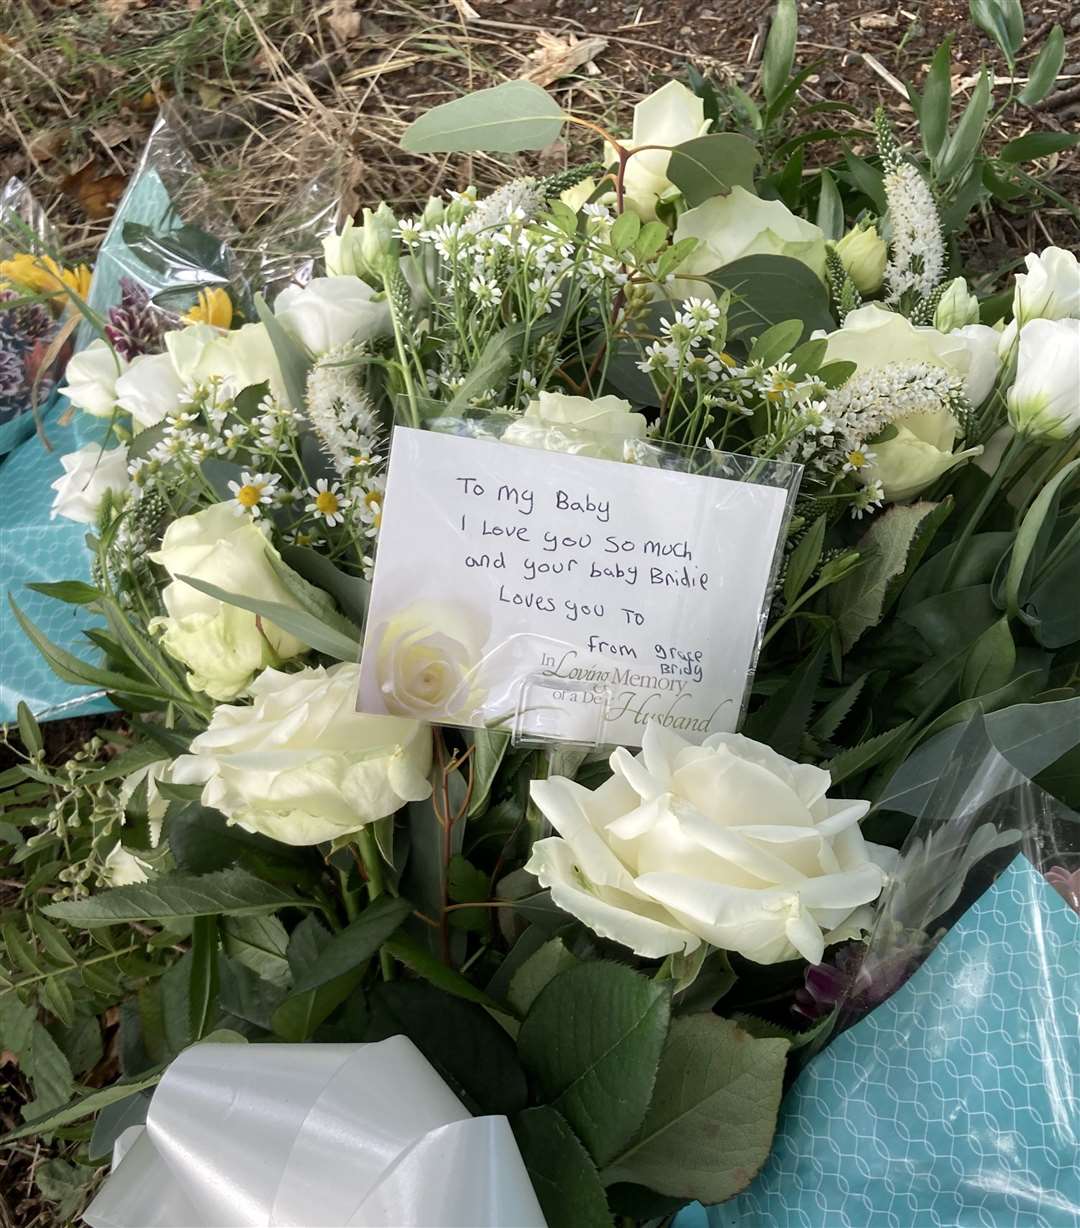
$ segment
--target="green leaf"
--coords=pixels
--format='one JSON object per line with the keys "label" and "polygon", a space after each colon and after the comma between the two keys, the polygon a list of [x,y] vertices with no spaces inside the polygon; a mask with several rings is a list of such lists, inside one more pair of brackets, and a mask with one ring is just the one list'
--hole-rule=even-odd
{"label": "green leaf", "polygon": [[247,597],[227,591],[213,584],[185,575],[177,574],[174,578],[226,604],[235,606],[263,617],[317,651],[341,661],[356,662],[360,656],[360,642],[329,625],[321,618],[302,610],[276,602]]}
{"label": "green leaf", "polygon": [[150,1096],[144,1092],[129,1093],[122,1099],[106,1106],[97,1117],[88,1147],[88,1158],[94,1162],[110,1158],[116,1140],[123,1131],[131,1126],[142,1125],[145,1121],[150,1102]]}
{"label": "green leaf", "polygon": [[255,293],[254,303],[261,323],[265,326],[280,369],[287,396],[293,408],[301,413],[305,412],[307,380],[313,364],[301,346],[284,327],[270,308],[261,294]]}
{"label": "green leaf", "polygon": [[440,990],[452,995],[480,1005],[492,1011],[505,1015],[513,1015],[512,1008],[496,1001],[475,986],[454,969],[444,964],[435,956],[407,934],[399,933],[382,945],[383,949]]}
{"label": "green leaf", "polygon": [[756,337],[750,350],[750,360],[758,361],[767,366],[772,365],[788,354],[798,345],[803,332],[802,320],[791,319],[771,325]]}
{"label": "green leaf", "polygon": [[862,742],[836,755],[825,765],[829,770],[834,786],[846,779],[861,772],[878,763],[894,752],[896,747],[910,734],[914,721],[909,719],[902,724]]}
{"label": "green leaf", "polygon": [[190,1019],[190,1034],[193,1040],[199,1040],[209,1031],[217,1013],[218,979],[218,920],[216,916],[198,916],[193,919],[191,952],[192,956],[188,987]]}
{"label": "green leaf", "polygon": [[26,750],[33,756],[43,752],[44,747],[39,726],[32,712],[25,702],[20,701],[17,706],[17,724],[21,740]]}
{"label": "green leaf", "polygon": [[1016,647],[1010,630],[1008,618],[1001,618],[993,624],[975,640],[963,668],[960,684],[960,694],[962,699],[971,699],[999,689],[1009,680],[1016,664]]}
{"label": "green leaf", "polygon": [[280,552],[285,564],[310,584],[332,596],[346,617],[356,626],[362,625],[365,618],[370,585],[360,577],[347,574],[336,567],[326,555],[309,547],[284,545]]}
{"label": "green leaf", "polygon": [[642,223],[640,217],[632,211],[627,211],[618,215],[611,228],[610,239],[613,248],[620,253],[632,248],[640,232]]}
{"label": "green leaf", "polygon": [[1063,64],[1065,55],[1065,43],[1062,26],[1054,25],[1035,60],[1028,70],[1028,81],[1018,96],[1018,101],[1027,106],[1032,106],[1042,101],[1054,86]]}
{"label": "green leaf", "polygon": [[549,1105],[525,1110],[510,1121],[515,1137],[548,1228],[614,1228],[614,1224],[596,1168],[584,1147],[563,1116]]}
{"label": "green leaf", "polygon": [[79,581],[63,581],[59,582],[41,582],[27,584],[27,588],[46,596],[68,604],[88,605],[100,600],[103,596],[100,590],[89,584]]}
{"label": "green leaf", "polygon": [[772,103],[785,87],[791,74],[794,60],[798,29],[798,13],[796,0],[777,0],[776,6],[766,42],[762,65],[762,85],[766,101]]}
{"label": "green leaf", "polygon": [[313,989],[366,963],[397,930],[412,911],[412,905],[403,898],[384,895],[370,904],[353,922],[331,937],[314,961],[308,964],[294,982],[294,991]]}
{"label": "green leaf", "polygon": [[250,915],[273,912],[282,907],[311,907],[313,903],[239,869],[230,869],[202,876],[172,875],[144,883],[114,888],[81,900],[65,901],[44,906],[47,914],[77,927],[90,928],[140,921],[154,921],[167,924],[202,916],[229,915]]}
{"label": "green leaf", "polygon": [[682,191],[687,204],[693,207],[715,196],[728,194],[733,187],[739,186],[750,192],[754,192],[754,171],[761,158],[753,142],[736,133],[714,133],[692,139],[674,147],[667,168],[667,178]]}
{"label": "green leaf", "polygon": [[1062,490],[1080,468],[1080,458],[1063,467],[1041,490],[1024,517],[1016,536],[1009,563],[1005,586],[1006,608],[1010,617],[1020,616],[1023,597],[1022,587],[1031,561],[1038,567],[1040,560],[1037,545],[1045,545],[1043,529],[1048,516],[1052,522]]}
{"label": "green leaf", "polygon": [[506,999],[522,1015],[526,1015],[539,994],[556,975],[577,963],[577,959],[566,947],[561,938],[556,937],[546,942],[517,969],[510,981]]}
{"label": "green leaf", "polygon": [[270,983],[279,986],[287,984],[289,979],[289,967],[287,959],[288,934],[280,920],[272,915],[226,917],[222,919],[221,928],[222,943],[225,954]]}
{"label": "green leaf", "polygon": [[991,86],[989,76],[984,68],[956,128],[945,143],[937,169],[937,177],[941,180],[948,180],[963,174],[970,165],[982,141],[985,123],[991,100]]}
{"label": "green leaf", "polygon": [[440,413],[448,415],[461,415],[480,394],[504,383],[512,366],[519,357],[527,330],[523,323],[515,323],[506,326],[489,338],[479,356],[471,365],[463,381],[448,404],[439,408]]}
{"label": "green leaf", "polygon": [[746,734],[767,742],[777,752],[790,758],[799,758],[802,748],[802,741],[816,697],[829,646],[829,635],[820,635],[812,649],[807,649],[790,676],[774,694],[747,719]]}
{"label": "green leaf", "polygon": [[752,255],[738,259],[709,274],[707,280],[717,291],[732,290],[733,297],[728,318],[732,336],[757,335],[770,325],[797,318],[803,321],[802,339],[807,339],[815,329],[832,332],[836,326],[829,311],[828,296],[823,284],[805,264],[789,257],[770,255]]}
{"label": "green leaf", "polygon": [[496,1021],[478,1006],[445,993],[422,981],[397,981],[381,983],[370,995],[371,1023],[366,1039],[373,1042],[400,1033],[410,1038],[472,1112],[483,1114],[510,1114],[523,1109],[528,1101],[528,1088],[511,1039]]}
{"label": "green leaf", "polygon": [[832,739],[858,699],[870,674],[864,673],[857,677],[823,708],[819,716],[815,719],[810,732],[816,739],[828,741]]}
{"label": "green leaf", "polygon": [[400,142],[402,149],[414,153],[483,151],[504,153],[542,149],[558,138],[566,118],[565,112],[545,90],[526,80],[513,80],[489,89],[480,90],[436,107],[424,113],[407,128]]}
{"label": "green leaf", "polygon": [[[312,979],[308,976],[334,939],[314,915],[309,915],[296,927],[291,936],[288,951],[289,962],[297,989],[282,1001],[272,1014],[271,1025],[275,1034],[288,1042],[299,1043],[309,1040],[317,1027],[352,994],[363,978],[365,967],[347,963],[339,947],[337,961],[342,970],[335,974],[327,967],[328,977],[317,974]],[[303,987],[305,980],[310,980],[308,987]]]}
{"label": "green leaf", "polygon": [[827,525],[827,516],[823,513],[805,533],[789,557],[783,588],[785,601],[789,604],[801,593],[817,566],[821,556]]}
{"label": "green leaf", "polygon": [[914,570],[938,527],[951,510],[951,503],[920,502],[907,505],[894,505],[875,519],[856,546],[865,564],[830,589],[830,608],[837,621],[844,650],[849,650],[866,630],[877,625],[901,587],[903,577]]}
{"label": "green leaf", "polygon": [[938,48],[929,66],[919,109],[919,125],[924,148],[930,161],[934,163],[943,145],[948,132],[948,122],[951,104],[951,35]]}
{"label": "green leaf", "polygon": [[829,241],[835,241],[841,238],[845,229],[845,218],[843,204],[833,176],[827,169],[820,172],[820,192],[816,219],[816,223]]}
{"label": "green leaf", "polygon": [[29,1045],[20,1058],[20,1066],[23,1072],[32,1083],[35,1097],[33,1107],[38,1111],[47,1111],[57,1109],[68,1101],[74,1087],[74,1078],[67,1059],[43,1024],[34,1022]]}
{"label": "green leaf", "polygon": [[732,1022],[709,1014],[695,1014],[674,1019],[660,1060],[652,1101],[640,1132],[601,1173],[605,1184],[623,1181],[641,1184],[660,1193],[695,1199],[707,1204],[723,1202],[746,1187],[764,1163],[771,1146],[781,1098],[788,1041],[754,1039]]}
{"label": "green leaf", "polygon": [[563,971],[542,990],[521,1027],[518,1046],[523,1062],[533,1075],[542,1096],[566,1117],[599,1166],[610,1162],[640,1127],[651,1097],[656,1070],[670,1019],[669,984],[655,982],[617,963],[591,961]]}
{"label": "green leaf", "polygon": [[510,735],[504,731],[484,729],[464,730],[466,738],[473,745],[472,762],[472,773],[473,789],[467,817],[472,818],[483,813],[488,804],[493,783],[510,742]]}
{"label": "green leaf", "polygon": [[1010,65],[1014,62],[1016,53],[1022,43],[1024,34],[1024,20],[1020,0],[970,0],[970,14],[973,22],[995,42],[1002,51]]}
{"label": "green leaf", "polygon": [[884,188],[883,176],[879,170],[863,159],[848,152],[845,162],[849,176],[855,185],[872,203],[877,213],[882,216],[887,212],[888,204]]}
{"label": "green leaf", "polygon": [[1002,162],[1013,164],[1031,160],[1075,147],[1080,141],[1080,133],[1043,132],[1030,133],[1010,141],[1003,146],[998,156]]}

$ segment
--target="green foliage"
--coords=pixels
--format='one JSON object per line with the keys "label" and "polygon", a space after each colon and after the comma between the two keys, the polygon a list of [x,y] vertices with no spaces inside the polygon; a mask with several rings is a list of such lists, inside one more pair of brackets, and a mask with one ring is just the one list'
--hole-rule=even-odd
{"label": "green foliage", "polygon": [[553,1107],[546,1105],[526,1110],[512,1119],[514,1134],[546,1221],[553,1228],[615,1228],[604,1190],[592,1159],[564,1117]]}
{"label": "green foliage", "polygon": [[422,115],[408,127],[401,140],[401,148],[412,153],[485,151],[505,153],[544,148],[558,137],[566,117],[562,109],[546,91],[526,80],[516,80],[488,89],[480,90],[436,107]]}
{"label": "green foliage", "polygon": [[714,133],[698,137],[674,147],[667,168],[667,176],[682,192],[688,206],[693,207],[717,195],[725,195],[736,185],[750,191],[754,191],[754,171],[760,160],[760,155],[753,143],[743,136],[733,133]]}
{"label": "green foliage", "polygon": [[708,275],[708,282],[719,292],[729,290],[733,296],[728,319],[730,336],[756,336],[769,326],[797,318],[803,322],[802,337],[807,338],[816,328],[831,332],[836,325],[830,314],[827,294],[822,283],[806,265],[788,257],[772,255],[753,255],[740,258]]}

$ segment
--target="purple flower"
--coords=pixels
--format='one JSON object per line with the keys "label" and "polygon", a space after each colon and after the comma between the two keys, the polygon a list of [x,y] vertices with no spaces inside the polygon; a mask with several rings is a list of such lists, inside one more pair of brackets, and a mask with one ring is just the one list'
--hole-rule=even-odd
{"label": "purple flower", "polygon": [[15,348],[20,350],[29,349],[38,341],[50,337],[56,326],[52,315],[46,307],[40,303],[24,302],[12,308],[4,305],[21,297],[9,290],[0,290],[0,338],[7,349]]}
{"label": "purple flower", "polygon": [[903,984],[937,943],[919,930],[899,934],[897,941],[883,953],[860,942],[850,942],[836,949],[828,962],[808,967],[804,975],[804,987],[796,992],[791,1011],[811,1021],[818,1021],[840,1006],[846,1015],[861,1016],[882,1003]]}
{"label": "purple flower", "polygon": [[25,381],[25,369],[21,356],[15,351],[3,348],[0,352],[0,398],[8,398],[13,397],[22,391]]}
{"label": "purple flower", "polygon": [[138,356],[159,350],[162,330],[162,322],[150,299],[149,292],[129,277],[121,277],[121,299],[119,304],[109,309],[105,333],[110,343],[123,358],[129,361]]}
{"label": "purple flower", "polygon": [[1071,908],[1080,914],[1080,868],[1071,872],[1060,866],[1054,866],[1045,871],[1045,877],[1047,881],[1061,896]]}

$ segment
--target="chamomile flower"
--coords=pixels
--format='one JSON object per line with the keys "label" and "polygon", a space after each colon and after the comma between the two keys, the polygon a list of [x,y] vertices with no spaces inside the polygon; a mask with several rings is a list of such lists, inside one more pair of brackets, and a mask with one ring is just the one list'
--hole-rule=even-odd
{"label": "chamomile flower", "polygon": [[850,449],[845,455],[845,459],[842,468],[843,473],[853,473],[872,466],[877,454],[864,447],[857,446]]}
{"label": "chamomile flower", "polygon": [[309,487],[307,493],[312,499],[306,506],[306,511],[316,513],[328,526],[333,527],[344,522],[344,513],[351,505],[351,500],[341,492],[341,484],[337,482],[330,483],[327,478],[319,478],[314,487]]}
{"label": "chamomile flower", "polygon": [[280,475],[242,471],[240,483],[233,480],[227,484],[233,494],[234,511],[238,516],[247,513],[254,517],[261,515],[261,507],[273,505],[277,487],[280,481]]}

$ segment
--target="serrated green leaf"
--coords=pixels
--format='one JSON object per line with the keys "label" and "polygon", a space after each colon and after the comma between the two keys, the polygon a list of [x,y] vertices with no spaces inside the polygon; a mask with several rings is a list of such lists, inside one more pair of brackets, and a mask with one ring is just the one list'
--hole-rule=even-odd
{"label": "serrated green leaf", "polygon": [[876,764],[894,752],[912,730],[914,720],[908,720],[902,724],[862,742],[838,754],[825,765],[830,772],[833,785],[838,784],[849,777],[863,771]]}
{"label": "serrated green leaf", "polygon": [[1018,96],[1018,101],[1027,106],[1032,106],[1042,101],[1054,86],[1063,64],[1065,55],[1065,42],[1062,27],[1054,24],[1035,60],[1028,70],[1028,81]]}
{"label": "serrated green leaf", "polygon": [[33,1085],[35,1098],[33,1107],[39,1112],[57,1109],[68,1101],[74,1087],[74,1078],[67,1059],[43,1024],[34,1022],[29,1045],[21,1056],[20,1067]]}
{"label": "serrated green leaf", "polygon": [[527,1013],[538,995],[555,976],[578,962],[576,958],[566,947],[561,938],[555,937],[544,944],[517,969],[510,981],[506,999],[522,1016]]}
{"label": "serrated green leaf", "polygon": [[827,524],[827,517],[824,513],[808,529],[790,555],[785,576],[783,590],[785,601],[791,604],[802,591],[817,567],[822,552]]}
{"label": "serrated green leaf", "polygon": [[772,1144],[782,1091],[788,1042],[782,1039],[754,1039],[732,1022],[709,1014],[695,1014],[674,1019],[660,1060],[652,1101],[640,1132],[601,1173],[605,1184],[624,1181],[643,1185],[660,1193],[695,1199],[707,1204],[723,1202],[746,1187],[764,1163]]}
{"label": "serrated green leaf", "polygon": [[250,915],[273,912],[283,907],[314,907],[313,903],[239,869],[229,869],[201,876],[171,875],[145,883],[114,888],[81,900],[66,901],[45,906],[46,913],[74,926],[88,928],[138,921],[155,921],[166,924],[202,916],[231,915]]}
{"label": "serrated green leaf", "polygon": [[519,1050],[523,1063],[531,1071],[542,1096],[564,1115],[599,1166],[610,1162],[640,1128],[650,1101],[659,1058],[668,1030],[670,1015],[670,983],[658,983],[616,963],[591,961],[561,972],[541,991],[520,1029]]}
{"label": "serrated green leaf", "polygon": [[495,1000],[474,985],[454,969],[444,964],[434,955],[407,934],[399,933],[383,944],[383,949],[440,990],[474,1003],[500,1014],[513,1016],[512,1008]]}
{"label": "serrated green leaf", "polygon": [[[350,965],[338,974],[327,976],[306,987],[291,993],[273,1011],[270,1023],[275,1034],[285,1041],[299,1043],[309,1040],[317,1027],[352,994],[363,978],[365,967]],[[309,915],[296,928],[290,938],[288,957],[294,980],[302,982],[332,942],[332,937],[314,915]]]}
{"label": "serrated green leaf", "polygon": [[273,985],[282,986],[289,982],[289,968],[287,958],[288,935],[281,921],[273,915],[223,917],[221,928],[222,943],[225,954]]}
{"label": "serrated green leaf", "polygon": [[480,90],[436,107],[423,114],[407,128],[400,142],[401,148],[413,153],[487,151],[508,153],[531,149],[538,150],[550,145],[559,135],[567,115],[550,94],[535,84],[524,80],[514,80],[488,89]]}
{"label": "serrated green leaf", "polygon": [[550,1105],[525,1110],[510,1121],[515,1137],[546,1222],[552,1228],[615,1228],[605,1193],[595,1166],[581,1142],[563,1116]]}
{"label": "serrated green leaf", "polygon": [[395,932],[412,912],[412,905],[403,898],[384,895],[373,902],[350,924],[330,938],[317,957],[294,981],[294,991],[298,992],[315,988],[367,962]]}
{"label": "serrated green leaf", "polygon": [[667,178],[680,189],[688,206],[696,206],[715,196],[728,194],[733,187],[740,186],[749,192],[754,193],[754,172],[761,158],[753,142],[736,133],[713,133],[694,138],[674,147],[667,168]]}

